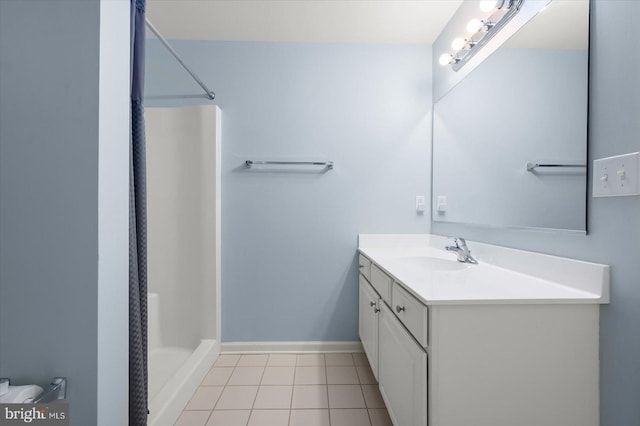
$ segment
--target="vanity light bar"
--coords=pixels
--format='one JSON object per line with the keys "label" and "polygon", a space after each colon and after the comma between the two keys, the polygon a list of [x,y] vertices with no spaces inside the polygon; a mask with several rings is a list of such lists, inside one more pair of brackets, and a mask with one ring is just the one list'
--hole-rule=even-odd
{"label": "vanity light bar", "polygon": [[486,44],[519,12],[525,0],[486,0],[480,1],[480,11],[491,14],[483,19],[473,19],[467,24],[466,29],[469,34],[468,38],[457,38],[453,40],[452,45],[453,53],[446,53],[440,56],[439,63],[444,66],[450,65],[453,71],[457,71],[461,68]]}

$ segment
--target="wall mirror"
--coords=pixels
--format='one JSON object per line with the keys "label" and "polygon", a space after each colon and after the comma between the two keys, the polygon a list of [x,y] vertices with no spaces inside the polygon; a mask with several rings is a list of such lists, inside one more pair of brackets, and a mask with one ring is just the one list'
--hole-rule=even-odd
{"label": "wall mirror", "polygon": [[586,232],[588,74],[589,0],[553,0],[434,104],[432,204],[433,221],[501,227],[542,228]]}

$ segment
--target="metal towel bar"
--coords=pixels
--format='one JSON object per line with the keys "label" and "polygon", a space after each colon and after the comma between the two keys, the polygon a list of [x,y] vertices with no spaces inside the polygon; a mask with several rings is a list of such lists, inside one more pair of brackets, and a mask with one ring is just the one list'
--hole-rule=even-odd
{"label": "metal towel bar", "polygon": [[333,161],[318,161],[320,162],[312,161],[261,161],[245,160],[245,167],[250,168],[254,165],[302,165],[323,166],[330,170],[334,168],[334,164]]}
{"label": "metal towel bar", "polygon": [[537,168],[584,168],[587,166],[584,164],[561,164],[541,163],[527,163],[526,168],[527,166],[527,171],[531,172]]}

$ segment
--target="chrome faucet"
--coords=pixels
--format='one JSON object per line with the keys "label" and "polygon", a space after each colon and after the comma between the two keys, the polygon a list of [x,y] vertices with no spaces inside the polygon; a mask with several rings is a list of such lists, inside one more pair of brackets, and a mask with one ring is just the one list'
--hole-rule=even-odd
{"label": "chrome faucet", "polygon": [[460,262],[474,264],[478,264],[477,260],[471,256],[470,250],[468,248],[464,239],[460,237],[453,237],[453,240],[456,246],[446,246],[445,250],[454,252],[457,256],[457,260]]}

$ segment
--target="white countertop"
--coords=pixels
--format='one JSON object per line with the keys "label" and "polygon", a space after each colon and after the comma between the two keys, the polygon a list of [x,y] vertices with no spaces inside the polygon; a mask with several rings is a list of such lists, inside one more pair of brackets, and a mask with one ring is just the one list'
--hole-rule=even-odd
{"label": "white countertop", "polygon": [[609,266],[467,241],[471,253],[480,263],[476,265],[457,262],[455,254],[445,251],[444,246],[451,244],[451,240],[436,235],[361,235],[359,239],[359,251],[427,305],[446,304],[532,304],[536,303],[561,304],[592,303],[591,304],[609,303]]}

